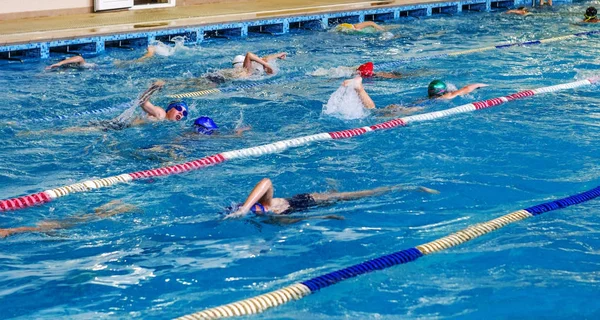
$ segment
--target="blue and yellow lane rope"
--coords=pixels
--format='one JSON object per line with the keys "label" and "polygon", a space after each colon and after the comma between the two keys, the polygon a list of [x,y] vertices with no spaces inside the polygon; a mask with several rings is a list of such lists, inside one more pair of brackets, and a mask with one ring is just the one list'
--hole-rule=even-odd
{"label": "blue and yellow lane rope", "polygon": [[184,320],[210,319],[257,314],[269,309],[303,297],[344,280],[377,270],[382,270],[397,265],[414,261],[421,257],[453,247],[471,240],[501,228],[509,224],[555,210],[564,208],[591,200],[600,196],[600,186],[591,190],[578,194],[513,212],[492,220],[474,225],[439,239],[411,248],[403,250],[332,272],[274,291],[251,298],[201,311],[196,313],[183,316],[177,319]]}

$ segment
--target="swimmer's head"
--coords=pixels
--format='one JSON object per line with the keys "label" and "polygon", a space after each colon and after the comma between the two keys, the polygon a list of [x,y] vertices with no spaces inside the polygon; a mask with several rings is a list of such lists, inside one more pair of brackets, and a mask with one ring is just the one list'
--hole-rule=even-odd
{"label": "swimmer's head", "polygon": [[205,116],[197,118],[194,122],[194,130],[198,133],[206,135],[210,135],[214,133],[214,131],[218,129],[219,128],[215,122],[210,118]]}
{"label": "swimmer's head", "polygon": [[519,7],[518,6],[517,10],[521,10],[522,11],[527,9],[523,6]]}
{"label": "swimmer's head", "polygon": [[367,62],[367,63],[360,65],[357,69],[357,70],[361,77],[365,78],[366,77],[371,77],[374,75],[373,70],[374,67],[372,62]]}
{"label": "swimmer's head", "polygon": [[585,20],[587,20],[596,19],[597,13],[597,9],[594,7],[588,7],[586,11],[584,16]]}
{"label": "swimmer's head", "polygon": [[443,95],[447,92],[447,86],[444,81],[438,80],[434,80],[429,84],[428,89],[428,94],[429,98],[435,98],[439,97]]}
{"label": "swimmer's head", "polygon": [[168,106],[165,111],[166,111],[166,118],[170,120],[172,120],[179,121],[188,116],[188,105],[183,101],[172,101]]}
{"label": "swimmer's head", "polygon": [[336,31],[341,31],[354,30],[355,28],[353,24],[347,23],[342,23],[338,25],[335,28]]}
{"label": "swimmer's head", "polygon": [[245,56],[241,55],[236,55],[238,56],[235,56],[232,62],[232,66],[235,68],[236,67],[242,67],[245,60]]}
{"label": "swimmer's head", "polygon": [[[260,203],[255,203],[250,209],[251,212],[258,215],[262,214],[267,212],[266,208]],[[224,214],[230,214],[235,212],[241,208],[244,204],[245,203],[238,203],[225,207],[225,210],[221,213]]]}

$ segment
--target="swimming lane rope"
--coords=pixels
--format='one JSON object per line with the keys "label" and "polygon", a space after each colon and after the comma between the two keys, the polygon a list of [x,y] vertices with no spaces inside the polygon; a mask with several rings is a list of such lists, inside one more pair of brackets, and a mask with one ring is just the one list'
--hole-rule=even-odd
{"label": "swimming lane rope", "polygon": [[298,300],[310,294],[337,283],[369,272],[386,269],[396,265],[408,263],[424,256],[456,246],[496,230],[512,223],[542,214],[542,213],[564,208],[591,200],[600,196],[600,186],[591,190],[575,195],[516,211],[492,220],[470,226],[457,232],[431,242],[390,254],[323,275],[274,291],[251,298],[205,310],[178,318],[180,320],[213,319],[236,316],[248,315],[260,313],[270,308],[282,305],[293,300]]}
{"label": "swimming lane rope", "polygon": [[[535,40],[505,44],[491,46],[461,51],[412,58],[396,60],[397,61],[379,63],[375,64],[375,69],[387,69],[417,61],[428,60],[439,58],[456,56],[498,49],[503,49],[518,46],[527,46],[560,41],[588,35],[600,34],[600,30],[596,31],[591,31],[556,37],[539,40]],[[180,94],[168,95],[168,97],[180,99],[184,98],[201,97],[206,95],[230,92],[247,89],[258,86],[268,84],[268,82],[254,82],[254,83],[237,86],[232,86],[219,89],[209,89],[185,93]],[[287,79],[277,79],[277,83],[292,82],[304,77],[304,76]]]}
{"label": "swimming lane rope", "polygon": [[230,160],[258,156],[280,152],[292,147],[296,147],[319,141],[350,138],[364,134],[371,131],[389,129],[400,126],[405,126],[413,122],[428,121],[461,113],[474,111],[496,106],[510,101],[524,98],[538,94],[555,92],[593,84],[600,81],[600,77],[595,77],[558,85],[523,91],[506,96],[467,104],[444,110],[398,118],[374,125],[334,132],[316,134],[277,142],[265,145],[225,152],[184,163],[172,166],[123,174],[111,177],[86,181],[16,198],[0,200],[0,211],[17,210],[45,203],[62,196],[78,192],[86,192],[94,189],[146,178],[172,175],[198,169]]}
{"label": "swimming lane rope", "polygon": [[64,115],[50,116],[20,120],[19,122],[24,123],[30,123],[45,122],[59,120],[63,120],[71,118],[77,118],[88,115],[99,114],[116,110],[124,110],[131,107],[131,103],[123,103],[123,104],[91,110],[87,110]]}

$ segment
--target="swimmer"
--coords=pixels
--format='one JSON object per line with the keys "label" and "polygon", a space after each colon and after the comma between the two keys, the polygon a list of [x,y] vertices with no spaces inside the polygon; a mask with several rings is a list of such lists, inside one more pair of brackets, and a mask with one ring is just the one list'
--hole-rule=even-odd
{"label": "swimmer", "polygon": [[404,190],[409,191],[417,191],[435,194],[439,193],[438,191],[423,187],[408,187],[398,186],[382,187],[374,189],[350,192],[305,193],[296,195],[290,198],[273,198],[274,192],[272,183],[270,179],[264,178],[257,184],[243,204],[232,213],[226,216],[226,218],[237,218],[242,217],[251,212],[260,215],[271,212],[275,215],[288,215],[295,212],[304,211],[312,207],[331,204],[340,201],[356,200],[361,198],[383,194],[388,192]]}
{"label": "swimmer", "polygon": [[540,7],[541,7],[545,5],[551,6],[553,5],[552,0],[540,0],[540,5],[539,3]]}
{"label": "swimmer", "polygon": [[134,212],[141,212],[138,208],[132,205],[124,204],[120,201],[112,201],[95,209],[94,208],[94,213],[86,214],[78,217],[74,217],[60,220],[54,220],[42,221],[34,227],[20,227],[0,229],[0,238],[5,238],[19,233],[38,232],[44,233],[64,229],[70,228],[78,224],[104,219],[118,214]]}
{"label": "swimmer", "polygon": [[56,69],[60,67],[65,68],[90,68],[96,66],[95,64],[87,63],[83,57],[78,55],[68,58],[67,58],[59,62],[46,67],[45,70],[49,70]]}
{"label": "swimmer", "polygon": [[126,61],[119,60],[115,60],[114,63],[117,67],[126,67],[136,63],[146,62],[147,61],[151,58],[155,56],[156,49],[156,45],[149,45],[148,44],[146,53],[141,57],[133,60],[124,60]]}
{"label": "swimmer", "polygon": [[194,152],[198,145],[193,143],[199,139],[210,138],[210,139],[221,138],[225,139],[230,138],[241,138],[244,132],[251,130],[251,126],[244,126],[236,129],[231,133],[222,134],[219,130],[220,128],[210,117],[202,116],[195,120],[191,130],[176,138],[171,143],[151,146],[137,149],[133,155],[136,159],[145,160],[150,159],[159,161],[163,163],[170,163],[173,161],[186,161]]}
{"label": "swimmer", "polygon": [[588,23],[596,23],[600,22],[600,21],[597,17],[597,9],[594,7],[588,7],[584,15],[584,20],[581,22]]}
{"label": "swimmer", "polygon": [[508,14],[523,15],[523,16],[527,15],[531,15],[532,13],[528,11],[528,9],[522,6],[515,9],[509,10],[504,12],[504,14]]}
{"label": "swimmer", "polygon": [[279,59],[283,60],[287,57],[287,53],[283,52],[265,56],[261,58],[251,52],[247,52],[245,56],[241,55],[235,56],[232,62],[233,69],[228,69],[232,71],[228,74],[233,78],[246,78],[255,75],[259,75],[263,73],[270,74],[275,73],[272,67],[269,63],[275,59]]}
{"label": "swimmer", "polygon": [[363,64],[356,68],[356,72],[363,78],[370,78],[372,77],[390,79],[398,79],[403,78],[401,74],[397,72],[374,72],[374,67],[373,62],[368,62]]}
{"label": "swimmer", "polygon": [[133,126],[137,126],[145,124],[149,122],[168,121],[179,121],[185,119],[188,114],[188,105],[183,101],[174,101],[169,104],[166,109],[156,106],[149,101],[150,97],[164,86],[165,82],[161,80],[154,83],[138,97],[138,104],[145,113],[145,116],[137,116],[131,119],[126,119],[123,115],[129,112],[133,107],[125,111],[122,115],[110,120],[90,121],[90,126],[86,127],[73,127],[64,129],[59,131],[53,130],[45,130],[33,132],[29,132],[26,134],[62,134],[107,131],[122,130]]}
{"label": "swimmer", "polygon": [[366,28],[372,28],[378,31],[386,31],[384,30],[386,29],[372,21],[365,21],[365,22],[353,24],[347,23],[342,23],[336,26],[334,30],[340,32],[356,31],[360,31]]}
{"label": "swimmer", "polygon": [[454,91],[448,91],[446,83],[440,80],[432,80],[428,86],[428,95],[429,99],[437,99],[450,100],[456,97],[461,96],[468,94],[477,89],[489,86],[486,84],[478,83],[474,84],[470,84],[458,90]]}
{"label": "swimmer", "polygon": [[[486,84],[480,84],[480,83],[468,85],[456,91],[448,91],[445,83],[440,80],[434,80],[429,84],[428,91],[429,99],[442,99],[449,100],[459,96],[465,95],[479,88],[487,86]],[[376,105],[364,88],[361,77],[357,77],[353,79],[345,80],[342,84],[342,86],[354,86],[354,88],[359,97],[362,104],[365,109],[375,109]],[[381,109],[385,116],[393,115],[389,112],[396,112],[404,114],[409,114],[424,109],[421,107],[408,107],[395,104],[391,104],[382,109]]]}

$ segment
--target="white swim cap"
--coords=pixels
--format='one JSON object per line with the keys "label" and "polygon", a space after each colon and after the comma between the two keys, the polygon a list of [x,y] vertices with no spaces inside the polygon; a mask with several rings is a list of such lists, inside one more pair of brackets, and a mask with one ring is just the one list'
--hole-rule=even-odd
{"label": "white swim cap", "polygon": [[233,63],[231,64],[235,66],[236,64],[243,63],[245,59],[245,56],[241,55],[236,55],[238,56],[235,56],[232,62]]}

